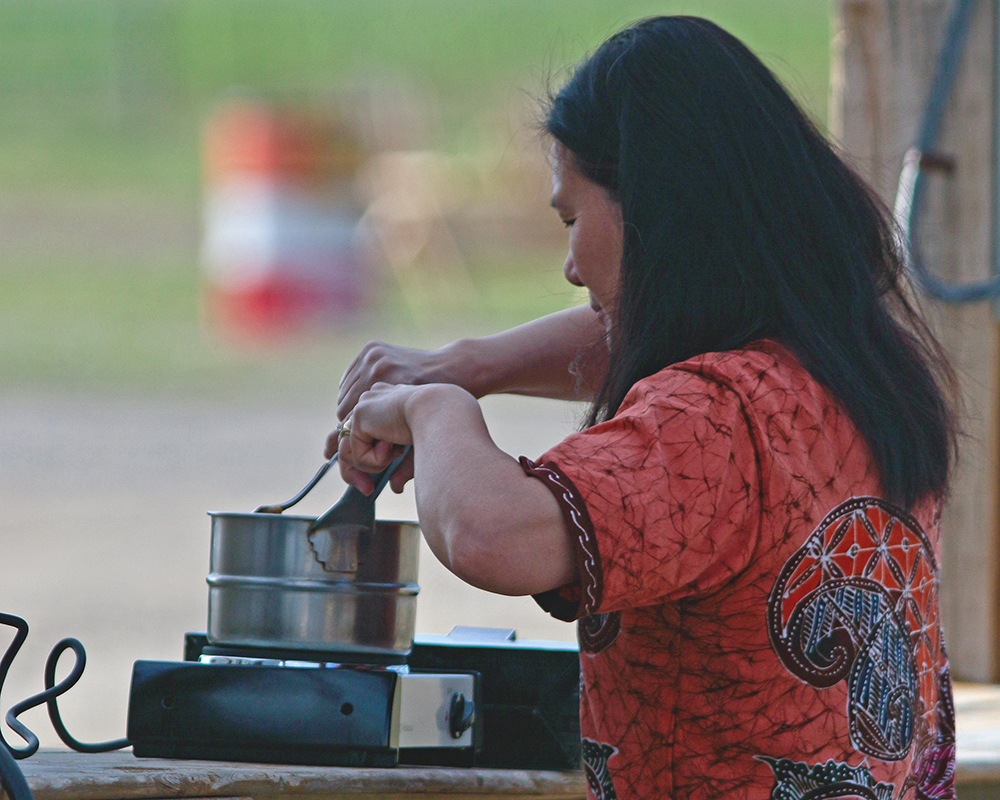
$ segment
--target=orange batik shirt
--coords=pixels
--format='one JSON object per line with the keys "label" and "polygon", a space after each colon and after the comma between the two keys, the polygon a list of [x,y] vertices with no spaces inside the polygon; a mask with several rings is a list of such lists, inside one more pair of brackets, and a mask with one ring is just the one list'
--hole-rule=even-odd
{"label": "orange batik shirt", "polygon": [[562,620],[577,619],[582,668],[581,729],[589,797],[755,800],[950,798],[954,796],[954,714],[938,604],[939,548],[938,504],[930,500],[909,511],[885,503],[872,454],[843,409],[788,351],[773,342],[759,342],[739,351],[706,354],[663,370],[634,385],[614,418],[568,438],[535,461],[521,459],[527,473],[545,482],[559,502],[575,542],[580,581],[536,597],[541,606]]}

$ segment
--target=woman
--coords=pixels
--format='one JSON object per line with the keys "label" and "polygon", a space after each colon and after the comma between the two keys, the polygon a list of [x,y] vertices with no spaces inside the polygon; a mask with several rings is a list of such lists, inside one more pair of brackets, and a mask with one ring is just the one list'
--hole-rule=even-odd
{"label": "woman", "polygon": [[[954,452],[954,420],[943,390],[950,380],[947,363],[903,293],[900,254],[885,214],[861,181],[841,162],[764,66],[735,38],[703,19],[675,17],[641,21],[603,43],[553,99],[546,126],[553,139],[553,206],[570,230],[565,278],[590,290],[590,307],[565,311],[484,340],[460,341],[433,353],[370,344],[344,374],[338,416],[349,421],[328,437],[328,453],[339,448],[344,477],[364,491],[402,445],[413,443],[414,462],[393,479],[397,490],[413,474],[421,526],[434,553],[458,576],[489,591],[530,595],[559,619],[578,619],[582,670],[581,727],[590,794],[597,798],[921,798],[953,796],[954,723],[938,604],[939,513]],[[534,461],[504,455],[490,440],[476,398],[495,391],[593,400],[588,426]]]}

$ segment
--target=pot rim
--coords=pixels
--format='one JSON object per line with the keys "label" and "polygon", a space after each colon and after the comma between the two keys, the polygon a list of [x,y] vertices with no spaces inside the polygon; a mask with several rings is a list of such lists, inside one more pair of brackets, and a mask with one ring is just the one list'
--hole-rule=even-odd
{"label": "pot rim", "polygon": [[[239,518],[264,519],[263,518],[291,520],[310,522],[314,522],[319,516],[311,516],[292,514],[276,514],[260,512],[238,512],[216,511],[207,511],[207,515],[214,517]],[[405,520],[377,519],[375,524],[386,524],[411,525],[419,527],[419,522],[414,520]]]}

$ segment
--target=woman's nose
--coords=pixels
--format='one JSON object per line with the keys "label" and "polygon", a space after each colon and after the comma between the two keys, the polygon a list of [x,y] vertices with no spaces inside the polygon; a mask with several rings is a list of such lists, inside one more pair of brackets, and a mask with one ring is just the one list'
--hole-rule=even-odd
{"label": "woman's nose", "polygon": [[584,285],[577,272],[571,253],[567,255],[564,265],[564,276],[567,281],[573,285],[581,287]]}

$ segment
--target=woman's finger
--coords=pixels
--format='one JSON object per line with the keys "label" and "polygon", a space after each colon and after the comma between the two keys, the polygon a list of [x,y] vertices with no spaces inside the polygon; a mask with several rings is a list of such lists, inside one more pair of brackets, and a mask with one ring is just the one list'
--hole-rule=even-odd
{"label": "woman's finger", "polygon": [[352,383],[342,394],[342,398],[338,404],[337,411],[337,415],[339,419],[344,419],[353,412],[359,401],[366,391],[370,390],[376,382],[371,374],[359,371]]}
{"label": "woman's finger", "polygon": [[375,381],[377,375],[384,371],[383,362],[385,355],[385,346],[380,342],[370,342],[365,345],[345,372],[341,379],[338,395],[338,407],[348,402],[351,394],[359,395]]}
{"label": "woman's finger", "polygon": [[338,404],[342,401],[347,392],[357,379],[356,371],[365,353],[364,348],[353,360],[344,371],[340,379],[338,386]]}
{"label": "woman's finger", "polygon": [[387,466],[398,456],[399,447],[388,441],[384,440],[375,442],[371,452],[373,457],[377,463]]}
{"label": "woman's finger", "polygon": [[[374,442],[372,447],[364,449],[357,447],[355,442],[344,442],[339,461],[342,478],[368,495],[374,487],[374,476],[388,467],[402,453],[403,447],[382,441]],[[399,470],[406,465],[401,464]]]}
{"label": "woman's finger", "polygon": [[343,420],[329,433],[325,441],[324,454],[327,459],[331,458],[335,452],[339,450],[339,444],[341,440],[350,436],[350,428],[345,426],[345,421]]}
{"label": "woman's finger", "polygon": [[[338,404],[338,417],[342,418],[350,413],[356,403],[358,398],[365,388],[365,382],[360,372],[355,371],[353,374],[349,375],[339,388],[337,404]],[[346,406],[346,409],[341,416],[340,410]]]}
{"label": "woman's finger", "polygon": [[355,381],[342,396],[338,403],[336,412],[338,419],[344,419],[352,413],[363,391],[362,385],[360,381]]}
{"label": "woman's finger", "polygon": [[340,437],[338,431],[334,430],[326,437],[324,452],[324,457],[327,459],[331,458],[338,450]]}
{"label": "woman's finger", "polygon": [[406,484],[414,477],[414,456],[412,450],[411,451],[390,478],[390,485],[393,491],[397,494],[402,493]]}
{"label": "woman's finger", "polygon": [[350,381],[342,380],[339,386],[337,398],[337,416],[342,419],[343,417],[340,411],[341,407],[344,403],[345,398],[355,383],[355,380],[351,379]]}
{"label": "woman's finger", "polygon": [[338,444],[339,454],[338,463],[342,478],[349,484],[354,486],[368,496],[374,489],[374,482],[371,474],[380,470],[366,463],[368,453],[371,448],[354,440],[354,437],[341,437]]}
{"label": "woman's finger", "polygon": [[378,473],[387,468],[402,451],[402,447],[387,440],[375,439],[356,427],[352,429],[350,437],[340,436],[343,441],[339,444],[340,458],[341,462],[373,474]]}
{"label": "woman's finger", "polygon": [[350,485],[353,486],[366,495],[370,495],[374,490],[375,486],[371,474],[347,465],[343,461],[339,461],[340,472],[344,481]]}

